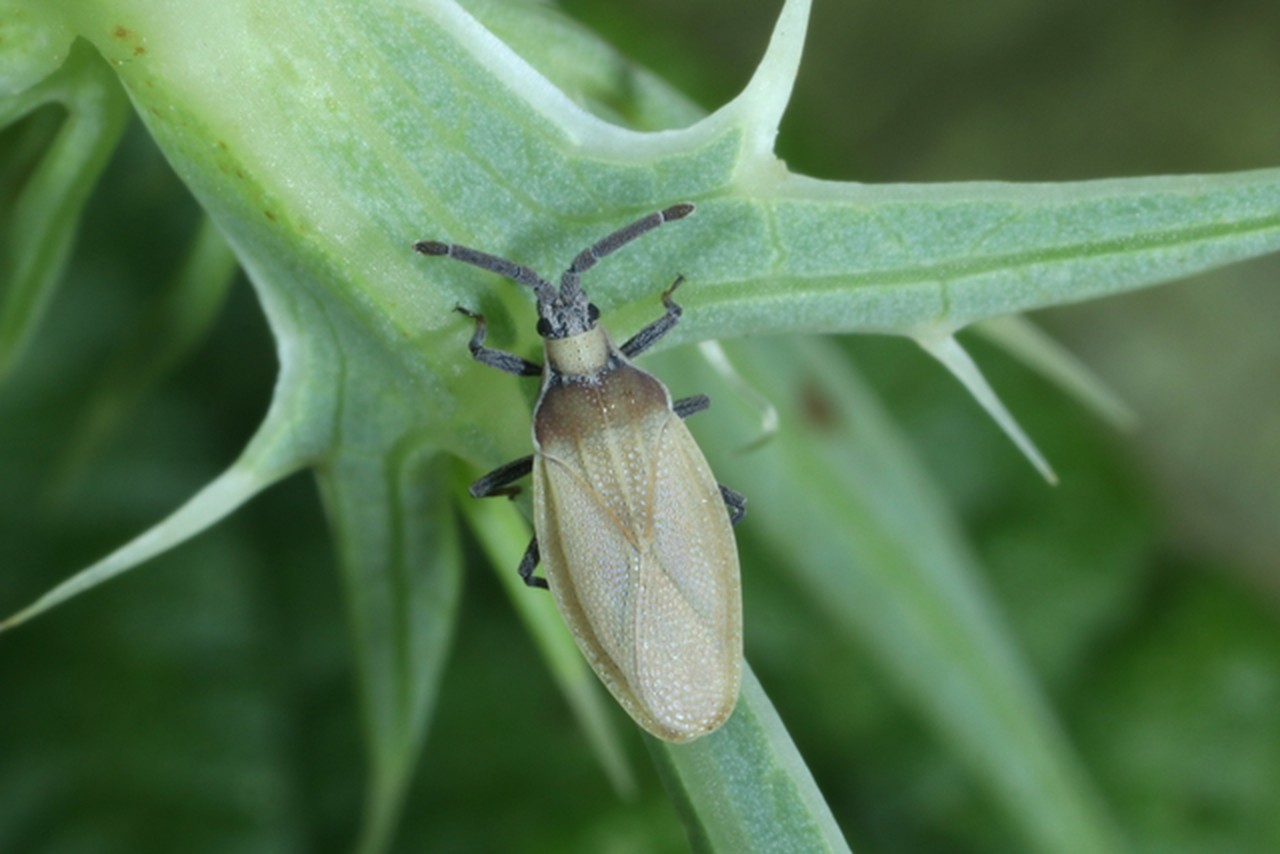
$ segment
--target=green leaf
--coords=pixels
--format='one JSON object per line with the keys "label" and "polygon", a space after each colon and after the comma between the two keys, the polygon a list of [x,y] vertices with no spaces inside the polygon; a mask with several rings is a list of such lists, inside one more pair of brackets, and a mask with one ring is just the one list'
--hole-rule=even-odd
{"label": "green leaf", "polygon": [[976,326],[977,332],[1000,346],[1052,381],[1118,429],[1131,430],[1136,426],[1136,415],[1122,400],[1068,350],[1030,322],[1018,316],[1008,316],[985,321]]}
{"label": "green leaf", "polygon": [[512,507],[499,503],[468,500],[463,503],[463,512],[487,554],[515,607],[571,708],[617,793],[625,799],[634,796],[636,783],[606,705],[608,701],[596,677],[579,651],[567,627],[557,612],[551,597],[527,587],[516,572],[531,534],[529,526]]}
{"label": "green leaf", "polygon": [[321,469],[320,480],[328,518],[333,529],[350,612],[363,714],[372,765],[364,828],[357,850],[367,852],[385,851],[393,835],[437,695],[456,616],[460,582],[460,565],[447,470],[450,462],[429,446],[406,443],[388,460],[344,453]]}
{"label": "green leaf", "polygon": [[721,729],[692,743],[677,745],[646,738],[667,788],[684,819],[694,851],[772,851],[837,852],[850,850],[788,733],[749,666],[744,670],[742,694],[735,712]]}
{"label": "green leaf", "polygon": [[[746,455],[733,451],[757,429],[756,406],[719,383],[715,374],[686,360],[678,371],[674,358],[663,358],[659,374],[678,375],[711,393],[719,411],[717,436],[702,443],[716,471],[752,499],[742,534],[767,546],[770,558],[763,562],[794,578],[843,643],[869,648],[884,672],[933,729],[992,788],[1038,850],[1118,851],[1123,849],[1072,748],[1067,743],[980,579],[979,570],[937,491],[899,440],[874,398],[833,347],[812,340],[784,339],[725,347],[735,369],[778,407],[782,428],[770,441]],[[839,678],[839,656],[833,654],[831,679]]]}
{"label": "green leaf", "polygon": [[[0,380],[8,374],[35,333],[61,276],[85,203],[124,127],[126,104],[117,82],[83,44],[68,55],[59,45],[63,35],[56,26],[34,27],[19,11],[0,6],[0,29],[6,25],[18,31],[6,34],[31,52],[0,51],[0,84],[18,87],[29,76],[39,81],[0,97],[0,127],[6,126],[45,104],[58,104],[66,110],[67,116],[13,202],[13,210],[3,212],[9,223],[0,254],[0,281],[5,286],[0,308]],[[65,62],[42,81],[37,75],[47,70],[48,61],[65,57]]]}

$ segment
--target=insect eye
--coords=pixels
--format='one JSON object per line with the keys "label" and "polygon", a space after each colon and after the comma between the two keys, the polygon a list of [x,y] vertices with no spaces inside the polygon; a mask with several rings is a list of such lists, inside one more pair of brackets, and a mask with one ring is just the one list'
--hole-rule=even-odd
{"label": "insect eye", "polygon": [[599,319],[600,313],[599,308],[594,304],[592,303],[588,305],[588,316],[590,322],[594,323]]}
{"label": "insect eye", "polygon": [[545,338],[550,336],[552,330],[551,325],[546,318],[539,318],[536,328],[539,335]]}

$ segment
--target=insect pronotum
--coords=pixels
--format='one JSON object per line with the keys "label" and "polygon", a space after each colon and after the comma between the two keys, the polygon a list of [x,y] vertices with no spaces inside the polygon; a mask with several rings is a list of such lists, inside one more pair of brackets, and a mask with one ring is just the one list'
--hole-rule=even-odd
{"label": "insect pronotum", "polygon": [[[649,215],[612,233],[577,255],[555,288],[532,269],[468,247],[432,241],[414,244],[417,252],[460,260],[532,288],[537,300],[538,332],[544,339],[544,366],[485,346],[486,318],[459,306],[457,310],[476,321],[469,349],[478,362],[518,376],[542,376],[542,388],[532,418],[533,454],[500,467],[470,485],[475,498],[514,493],[513,482],[532,472],[535,534],[518,569],[528,586],[549,588],[586,659],[621,705],[645,730],[667,741],[686,742],[719,728],[732,713],[739,692],[742,655],[741,604],[738,558],[731,526],[744,516],[746,498],[718,484],[682,419],[710,406],[704,394],[673,402],[665,385],[630,362],[674,328],[682,312],[671,296],[684,279],[679,276],[661,296],[666,312],[618,348],[597,324],[599,313],[580,286],[580,277],[604,257],[664,223],[688,216],[695,208],[686,202]],[[546,579],[533,573],[541,560]]]}

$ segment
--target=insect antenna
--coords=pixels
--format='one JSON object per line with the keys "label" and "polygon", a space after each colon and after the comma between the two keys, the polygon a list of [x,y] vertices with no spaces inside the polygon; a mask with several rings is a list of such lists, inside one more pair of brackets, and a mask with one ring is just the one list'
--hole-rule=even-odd
{"label": "insect antenna", "polygon": [[681,203],[650,214],[610,234],[578,254],[570,266],[561,276],[560,292],[562,299],[581,291],[580,280],[581,275],[593,267],[599,260],[616,251],[639,237],[669,221],[681,219],[693,212],[695,206],[690,203]]}
{"label": "insect antenna", "polygon": [[553,286],[535,271],[506,259],[465,246],[434,241],[422,241],[414,244],[414,249],[424,255],[448,257],[502,276],[533,289],[540,303],[553,299],[556,292]]}

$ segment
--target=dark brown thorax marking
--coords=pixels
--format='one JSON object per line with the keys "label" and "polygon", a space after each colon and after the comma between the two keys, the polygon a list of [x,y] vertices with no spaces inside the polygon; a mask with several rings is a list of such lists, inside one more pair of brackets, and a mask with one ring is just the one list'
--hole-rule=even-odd
{"label": "dark brown thorax marking", "polygon": [[654,447],[661,435],[664,423],[673,416],[667,391],[658,380],[620,358],[615,365],[589,378],[580,376],[550,376],[534,415],[533,434],[535,447],[549,463],[562,466],[565,471],[583,479],[622,529],[647,538],[651,531]]}

